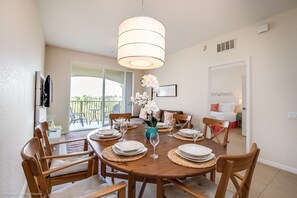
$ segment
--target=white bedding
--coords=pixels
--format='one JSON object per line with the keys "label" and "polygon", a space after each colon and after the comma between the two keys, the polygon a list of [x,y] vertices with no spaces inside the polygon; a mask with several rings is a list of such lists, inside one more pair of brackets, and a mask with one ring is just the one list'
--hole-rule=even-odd
{"label": "white bedding", "polygon": [[236,117],[237,113],[231,112],[222,112],[210,111],[210,115],[212,119],[213,118],[221,120],[226,120],[231,122],[235,122],[236,121]]}

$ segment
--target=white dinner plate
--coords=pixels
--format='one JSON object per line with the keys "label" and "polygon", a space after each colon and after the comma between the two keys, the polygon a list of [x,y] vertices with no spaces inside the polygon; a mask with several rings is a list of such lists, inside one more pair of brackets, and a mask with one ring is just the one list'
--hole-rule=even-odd
{"label": "white dinner plate", "polygon": [[212,149],[208,148],[207,147],[196,144],[185,144],[180,146],[179,145],[178,149],[185,153],[186,153],[193,156],[204,156],[209,155],[212,151]]}
{"label": "white dinner plate", "polygon": [[197,159],[189,158],[189,157],[182,154],[176,150],[176,154],[185,159],[190,161],[197,162],[205,162],[210,160],[214,158],[216,156],[212,153],[210,153],[207,157],[199,159]]}
{"label": "white dinner plate", "polygon": [[167,124],[160,122],[157,123],[157,128],[167,128],[168,127]]}
{"label": "white dinner plate", "polygon": [[[178,132],[176,133],[183,137],[188,138],[193,138],[193,135],[189,135],[181,132]],[[199,134],[198,138],[199,137],[203,136],[202,132],[201,134],[200,132]]]}
{"label": "white dinner plate", "polygon": [[114,129],[101,129],[95,132],[103,136],[111,136],[116,133],[118,133],[118,131]]}
{"label": "white dinner plate", "polygon": [[183,156],[187,158],[189,158],[195,160],[203,160],[209,158],[210,153],[209,155],[201,156],[193,156],[183,152],[184,151],[182,151],[178,149],[177,148],[176,153],[177,153],[181,156]]}
{"label": "white dinner plate", "polygon": [[[115,128],[120,128],[120,124],[122,123],[117,123],[117,121],[114,125]],[[125,121],[126,122],[128,127],[133,125],[131,122]]]}
{"label": "white dinner plate", "polygon": [[189,135],[193,135],[195,133],[200,133],[200,131],[192,129],[180,129],[179,131],[184,134]]}
{"label": "white dinner plate", "polygon": [[104,139],[112,138],[121,136],[121,133],[117,132],[113,133],[115,134],[109,135],[102,135],[99,133],[95,133],[96,137]]}
{"label": "white dinner plate", "polygon": [[113,144],[112,148],[115,153],[119,155],[127,156],[131,156],[136,155],[147,152],[148,149],[145,147],[140,148],[136,150],[127,152],[125,151],[123,151],[119,149],[115,146]]}
{"label": "white dinner plate", "polygon": [[114,145],[116,148],[125,152],[134,151],[139,149],[145,146],[141,143],[137,141],[132,140],[128,140],[128,141],[119,142]]}

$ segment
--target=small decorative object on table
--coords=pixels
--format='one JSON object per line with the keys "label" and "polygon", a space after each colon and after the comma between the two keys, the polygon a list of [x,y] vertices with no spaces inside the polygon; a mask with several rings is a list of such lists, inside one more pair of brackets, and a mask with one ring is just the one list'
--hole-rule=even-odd
{"label": "small decorative object on table", "polygon": [[[147,114],[148,115],[146,120],[144,121],[147,125],[146,133],[146,137],[149,139],[150,138],[150,134],[153,132],[157,133],[157,128],[156,126],[158,121],[154,116],[153,118],[153,113],[157,113],[159,110],[154,100],[145,92],[141,95],[138,91],[135,97],[131,96],[131,103],[133,104],[137,104],[142,107]],[[159,82],[158,82],[156,77],[152,75],[148,74],[149,75],[144,75],[141,80],[142,86],[145,87],[150,87],[154,90],[153,91],[154,94],[158,92],[159,88]]]}

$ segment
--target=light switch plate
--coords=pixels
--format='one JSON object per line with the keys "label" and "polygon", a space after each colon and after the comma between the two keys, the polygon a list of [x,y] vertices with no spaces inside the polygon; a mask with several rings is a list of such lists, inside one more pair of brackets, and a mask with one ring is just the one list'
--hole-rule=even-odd
{"label": "light switch plate", "polygon": [[288,112],[288,119],[295,120],[297,120],[297,112]]}

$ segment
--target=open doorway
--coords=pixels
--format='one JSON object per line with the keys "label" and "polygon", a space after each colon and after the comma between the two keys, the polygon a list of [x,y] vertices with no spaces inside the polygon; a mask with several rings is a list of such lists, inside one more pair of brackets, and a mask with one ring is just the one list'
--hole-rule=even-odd
{"label": "open doorway", "polygon": [[230,121],[229,140],[230,142],[228,145],[228,152],[233,154],[238,153],[242,153],[249,150],[250,144],[250,112],[250,90],[249,86],[250,78],[250,71],[249,58],[246,59],[222,64],[214,65],[209,67],[209,107],[212,104],[218,104],[222,106],[222,108],[220,108],[216,111],[209,111],[210,116],[217,119],[226,120]]}

